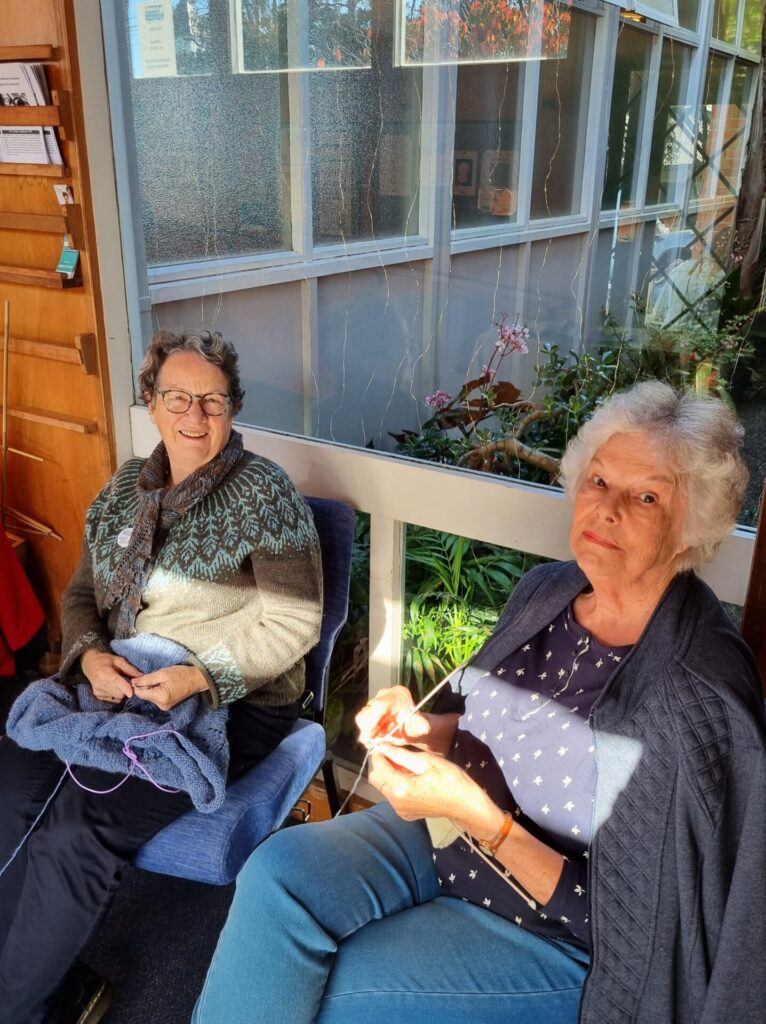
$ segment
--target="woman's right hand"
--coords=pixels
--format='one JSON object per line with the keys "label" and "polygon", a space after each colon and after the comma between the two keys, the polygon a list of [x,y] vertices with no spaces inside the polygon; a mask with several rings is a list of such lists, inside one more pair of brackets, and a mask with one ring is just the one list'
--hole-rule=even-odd
{"label": "woman's right hand", "polygon": [[359,742],[369,748],[376,741],[384,737],[391,743],[401,745],[422,743],[431,731],[430,717],[420,713],[411,714],[415,703],[409,690],[402,685],[390,688],[380,690],[374,697],[356,716],[355,721],[359,730]]}
{"label": "woman's right hand", "polygon": [[114,703],[133,696],[134,691],[130,681],[143,673],[124,658],[98,649],[88,649],[80,655],[80,664],[83,673],[89,681],[95,697],[100,700]]}

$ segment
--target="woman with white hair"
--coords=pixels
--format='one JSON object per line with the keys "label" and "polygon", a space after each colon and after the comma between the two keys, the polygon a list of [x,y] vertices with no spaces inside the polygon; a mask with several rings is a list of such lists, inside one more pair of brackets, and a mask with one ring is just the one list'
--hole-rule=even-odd
{"label": "woman with white hair", "polygon": [[740,452],[742,430],[724,404],[650,381],[609,399],[569,446],[562,463],[563,479],[574,506],[570,540],[576,561],[539,566],[519,583],[491,638],[455,679],[457,705],[422,714],[403,686],[380,692],[357,716],[362,741],[372,750],[370,780],[386,800],[378,807],[324,824],[280,833],[259,848],[245,867],[196,1011],[194,1024],[319,1024],[446,1022],[565,1024],[740,1024],[761,1020],[766,992],[766,741],[757,674],[752,658],[712,592],[696,575],[735,523],[747,476]]}

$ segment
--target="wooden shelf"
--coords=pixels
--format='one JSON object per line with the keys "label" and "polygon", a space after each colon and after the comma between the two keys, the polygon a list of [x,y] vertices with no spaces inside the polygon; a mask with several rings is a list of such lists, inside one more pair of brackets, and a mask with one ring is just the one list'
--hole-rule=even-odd
{"label": "wooden shelf", "polygon": [[71,280],[55,270],[4,265],[0,265],[0,282],[29,285],[54,289],[64,289],[83,286],[79,274]]}
{"label": "wooden shelf", "polygon": [[57,55],[56,48],[49,44],[32,44],[28,45],[8,46],[0,46],[0,62],[5,61],[49,61],[57,59]]}
{"label": "wooden shelf", "polygon": [[37,177],[45,177],[66,178],[70,178],[70,169],[64,165],[38,164],[0,163],[0,175],[7,175]]}
{"label": "wooden shelf", "polygon": [[0,106],[0,125],[7,126],[60,126],[61,115],[59,107],[54,105],[46,106],[40,105],[36,106]]}
{"label": "wooden shelf", "polygon": [[[84,374],[90,375],[95,373],[97,368],[95,335],[88,333],[74,336],[74,347],[65,344],[15,336],[10,336],[10,352],[18,354],[57,361],[63,363],[79,366]],[[3,340],[0,336],[0,353],[3,348]]]}
{"label": "wooden shelf", "polygon": [[60,235],[70,234],[74,240],[74,248],[82,251],[83,226],[81,206],[72,204],[61,208],[61,212],[56,214],[19,213],[8,211],[0,211],[0,229],[46,233]]}
{"label": "wooden shelf", "polygon": [[9,417],[59,428],[82,434],[96,433],[99,428],[95,421],[60,413],[22,406],[14,406],[8,405],[8,412]]}

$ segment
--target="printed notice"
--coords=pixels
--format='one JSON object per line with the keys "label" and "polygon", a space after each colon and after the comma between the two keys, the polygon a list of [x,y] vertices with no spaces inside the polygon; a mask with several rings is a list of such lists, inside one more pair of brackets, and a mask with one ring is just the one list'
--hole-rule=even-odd
{"label": "printed notice", "polygon": [[148,78],[159,77],[172,77],[177,75],[174,23],[171,0],[139,0],[136,6],[140,60],[136,69],[136,77]]}

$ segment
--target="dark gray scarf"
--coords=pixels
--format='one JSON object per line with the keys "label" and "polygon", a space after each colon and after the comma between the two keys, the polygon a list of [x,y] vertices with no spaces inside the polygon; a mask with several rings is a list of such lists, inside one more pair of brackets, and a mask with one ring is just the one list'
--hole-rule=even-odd
{"label": "dark gray scarf", "polygon": [[218,487],[240,459],[243,451],[242,436],[233,430],[226,446],[211,460],[189,475],[175,487],[167,487],[170,465],[164,442],[160,442],[142,468],[137,481],[139,504],[129,542],[113,573],[110,585],[105,596],[105,608],[111,608],[119,602],[120,606],[115,635],[118,639],[131,636],[141,604],[141,597],[153,567],[156,553],[154,542],[157,529],[167,529],[173,521]]}

